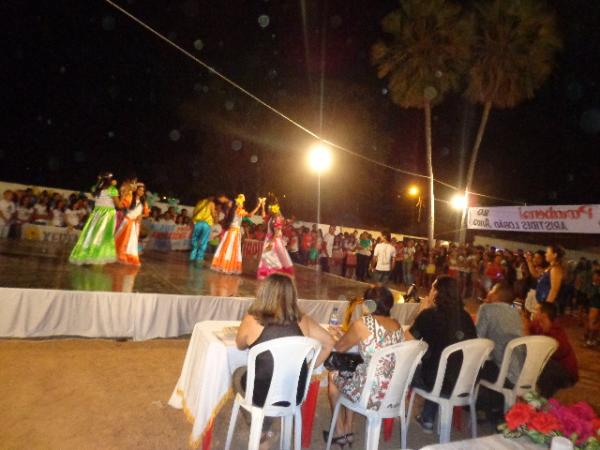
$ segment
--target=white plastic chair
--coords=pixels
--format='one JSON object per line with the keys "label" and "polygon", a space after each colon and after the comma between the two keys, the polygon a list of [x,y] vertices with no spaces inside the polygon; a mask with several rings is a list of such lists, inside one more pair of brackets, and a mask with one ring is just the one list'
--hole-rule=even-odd
{"label": "white plastic chair", "polygon": [[[537,381],[544,367],[558,347],[558,343],[555,339],[545,336],[527,336],[513,339],[506,346],[503,357],[497,380],[493,382],[481,379],[480,385],[497,392],[503,395],[505,412],[514,405],[518,396],[521,396],[532,390],[536,390]],[[512,389],[505,388],[504,385],[510,366],[514,350],[523,345],[526,349],[526,356],[517,381]]]}
{"label": "white plastic chair", "polygon": [[[402,448],[406,448],[407,435],[405,398],[416,369],[428,347],[425,342],[412,340],[393,345],[377,350],[372,356],[367,369],[366,380],[358,402],[354,402],[343,395],[340,396],[334,408],[326,450],[330,449],[340,408],[342,405],[359,414],[366,416],[366,438],[365,450],[374,450],[378,449],[382,419],[400,417],[401,423],[401,434]],[[393,357],[395,361],[393,374],[379,409],[368,409],[369,398],[376,380],[376,372],[382,360],[389,357]]]}
{"label": "white plastic chair", "polygon": [[[494,347],[494,342],[488,339],[477,338],[459,342],[445,348],[442,352],[433,389],[429,392],[419,388],[413,388],[409,406],[408,417],[412,417],[412,412],[415,396],[418,395],[439,405],[438,424],[438,430],[440,437],[440,443],[450,443],[453,411],[454,407],[469,405],[470,409],[471,427],[472,437],[477,438],[477,425],[475,407],[476,398],[475,391],[475,385],[479,371]],[[453,390],[448,398],[443,397],[441,393],[446,371],[448,359],[451,355],[460,351],[464,354],[460,371]]]}
{"label": "white plastic chair", "polygon": [[[307,337],[296,336],[275,339],[259,344],[250,349],[248,356],[247,381],[245,396],[238,393],[235,397],[226,441],[225,450],[230,448],[236,421],[240,406],[251,413],[251,423],[248,450],[259,450],[264,417],[281,417],[281,448],[290,449],[292,437],[292,420],[295,426],[294,441],[294,450],[301,450],[301,431],[302,427],[301,406],[306,397],[316,359],[321,349],[321,345],[317,340]],[[255,375],[255,365],[257,356],[264,352],[271,352],[273,359],[273,374],[263,408],[252,404]],[[308,369],[305,388],[300,405],[296,404],[297,391],[303,362],[306,361]],[[284,406],[275,405],[276,403],[288,405]]]}

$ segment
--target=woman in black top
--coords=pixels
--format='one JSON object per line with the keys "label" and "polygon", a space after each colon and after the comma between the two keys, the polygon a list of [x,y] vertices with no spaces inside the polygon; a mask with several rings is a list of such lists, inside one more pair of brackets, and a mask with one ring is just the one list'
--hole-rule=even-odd
{"label": "woman in black top", "polygon": [[[322,346],[314,367],[321,365],[333,348],[333,340],[327,331],[309,316],[302,313],[297,305],[297,291],[293,280],[290,276],[283,274],[272,274],[262,282],[254,302],[241,322],[236,338],[237,347],[242,350],[273,339],[292,336],[306,336],[318,340]],[[260,407],[264,405],[269,389],[273,371],[273,358],[270,352],[264,352],[257,356],[255,368],[255,379],[252,403]],[[246,366],[236,370],[233,375],[234,385],[234,390],[241,393],[245,392],[246,382]],[[306,366],[303,366],[298,387],[297,402],[301,401],[306,381]],[[271,421],[265,418],[264,429],[268,429]]]}
{"label": "woman in black top", "polygon": [[[432,389],[434,385],[441,354],[446,347],[461,341],[476,338],[476,328],[470,315],[465,311],[460,296],[457,280],[448,276],[439,276],[433,284],[429,296],[425,301],[431,303],[417,317],[413,325],[405,334],[406,339],[422,339],[429,345],[428,350],[422,360],[421,366],[414,378],[413,385],[428,390]],[[459,373],[462,362],[462,353],[455,353],[449,358],[442,390],[442,395],[450,395]],[[421,415],[417,417],[417,421],[425,431],[431,432],[437,413],[438,405],[426,400]]]}

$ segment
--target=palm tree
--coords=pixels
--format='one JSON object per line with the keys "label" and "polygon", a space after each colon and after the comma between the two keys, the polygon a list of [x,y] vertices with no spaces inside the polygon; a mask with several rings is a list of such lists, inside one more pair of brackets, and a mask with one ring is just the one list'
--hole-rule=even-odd
{"label": "palm tree", "polygon": [[[472,101],[483,105],[481,120],[473,146],[465,184],[466,196],[470,191],[479,151],[490,113],[492,108],[512,108],[525,100],[533,98],[537,89],[541,87],[554,68],[555,54],[562,45],[556,27],[555,15],[543,0],[489,0],[484,2],[475,2],[476,22],[476,30],[473,49],[473,61],[468,77],[467,97]],[[463,211],[460,240],[464,242],[466,211]]]}
{"label": "palm tree", "polygon": [[418,108],[424,110],[427,170],[429,179],[429,218],[428,235],[430,247],[434,245],[434,202],[431,124],[431,108],[442,101],[447,93],[457,90],[470,58],[471,41],[470,36],[473,28],[469,16],[465,14],[459,5],[447,0],[400,0],[400,7],[387,15],[382,21],[382,29],[387,38],[374,44],[371,50],[372,63],[376,65],[379,78],[387,78],[392,101],[404,108]]}

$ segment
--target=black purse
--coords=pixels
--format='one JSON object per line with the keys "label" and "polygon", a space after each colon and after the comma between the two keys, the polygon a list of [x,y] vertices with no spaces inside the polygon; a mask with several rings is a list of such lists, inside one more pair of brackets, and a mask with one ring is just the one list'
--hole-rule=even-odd
{"label": "black purse", "polygon": [[333,371],[350,372],[354,372],[359,364],[364,363],[363,359],[359,353],[352,353],[332,352],[325,361],[324,365],[327,370]]}

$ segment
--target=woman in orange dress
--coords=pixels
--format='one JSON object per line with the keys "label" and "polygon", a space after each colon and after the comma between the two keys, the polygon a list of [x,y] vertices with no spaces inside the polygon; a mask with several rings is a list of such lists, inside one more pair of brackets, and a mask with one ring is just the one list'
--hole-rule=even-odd
{"label": "woman in orange dress", "polygon": [[138,182],[132,194],[123,199],[123,205],[126,209],[125,216],[118,229],[115,236],[115,240],[118,262],[137,266],[141,265],[138,252],[140,226],[142,218],[149,216],[149,211],[145,197],[145,185]]}
{"label": "woman in orange dress", "polygon": [[235,200],[235,204],[231,206],[228,214],[227,221],[230,225],[225,224],[227,229],[217,249],[212,262],[210,269],[227,274],[242,274],[241,232],[241,224],[244,217],[254,215],[258,210],[262,203],[262,199],[259,199],[259,203],[253,211],[249,213],[243,209],[245,198],[244,194],[239,194]]}

